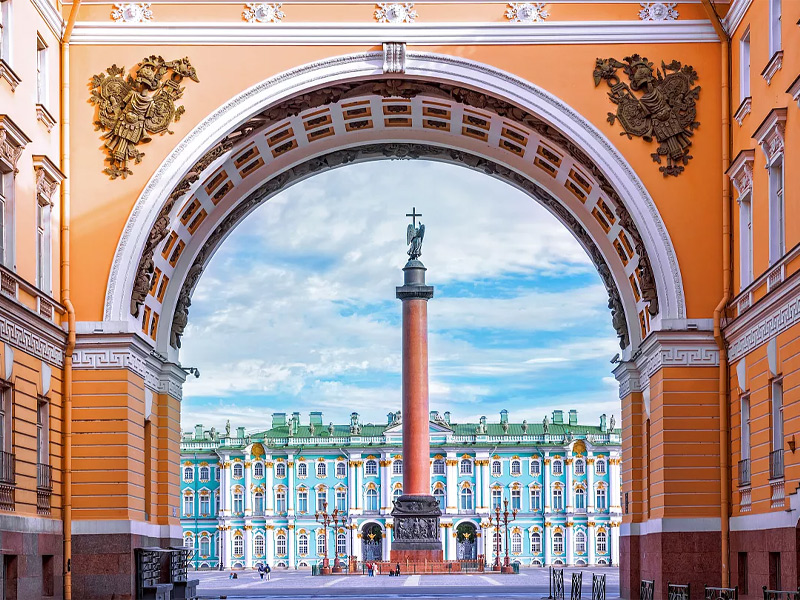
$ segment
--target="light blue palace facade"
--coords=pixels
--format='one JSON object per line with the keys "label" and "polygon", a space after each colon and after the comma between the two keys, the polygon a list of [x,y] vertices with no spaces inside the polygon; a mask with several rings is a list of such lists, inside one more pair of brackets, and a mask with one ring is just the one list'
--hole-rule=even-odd
{"label": "light blue palace facade", "polygon": [[[247,433],[244,427],[218,432],[199,425],[182,435],[181,447],[181,509],[184,545],[195,550],[193,562],[196,569],[249,569],[265,562],[277,567],[302,568],[320,563],[327,548],[329,558],[368,560],[389,560],[393,535],[392,500],[402,494],[402,429],[400,413],[389,413],[386,424],[362,424],[356,412],[347,425],[324,425],[322,413],[312,412],[308,421],[301,424],[300,413],[274,413],[270,429]],[[505,556],[505,531],[499,538],[489,520],[498,504],[517,511],[508,533],[510,559],[524,566],[619,564],[621,434],[603,414],[596,425],[580,425],[573,409],[566,416],[559,410],[540,424],[510,423],[507,411],[501,411],[499,421],[489,422],[483,416],[478,423],[454,423],[448,414],[430,413],[431,491],[442,508],[441,535],[446,560],[479,559],[492,563],[499,543],[501,556]],[[339,524],[325,530],[314,514],[326,508],[328,513],[338,511]]]}

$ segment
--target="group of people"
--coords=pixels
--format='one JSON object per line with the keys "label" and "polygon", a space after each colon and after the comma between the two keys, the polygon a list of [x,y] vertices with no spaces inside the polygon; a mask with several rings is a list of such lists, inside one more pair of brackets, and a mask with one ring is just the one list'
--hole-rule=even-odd
{"label": "group of people", "polygon": [[[369,577],[373,577],[377,565],[373,562],[369,561],[365,565]],[[400,565],[398,561],[394,570],[389,569],[388,576],[393,576],[400,577]]]}
{"label": "group of people", "polygon": [[[257,570],[262,581],[266,577],[267,581],[271,580],[271,568],[269,564],[259,564]],[[373,577],[377,566],[374,562],[368,561],[365,565],[369,577]],[[398,561],[394,570],[389,570],[388,575],[398,577],[400,576],[400,565]],[[238,574],[233,571],[229,575],[229,579],[238,579]]]}
{"label": "group of people", "polygon": [[258,565],[258,570],[261,580],[263,580],[265,576],[268,581],[271,579],[271,568],[268,564],[264,563]]}

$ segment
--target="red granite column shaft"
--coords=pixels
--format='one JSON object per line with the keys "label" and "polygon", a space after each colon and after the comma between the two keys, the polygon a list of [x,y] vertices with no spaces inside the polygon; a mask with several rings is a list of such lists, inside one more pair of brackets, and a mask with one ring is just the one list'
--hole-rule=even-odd
{"label": "red granite column shaft", "polygon": [[402,336],[403,370],[402,383],[403,447],[403,493],[407,495],[430,495],[430,457],[429,434],[428,359],[427,330],[427,300],[420,298],[409,298],[402,301]]}

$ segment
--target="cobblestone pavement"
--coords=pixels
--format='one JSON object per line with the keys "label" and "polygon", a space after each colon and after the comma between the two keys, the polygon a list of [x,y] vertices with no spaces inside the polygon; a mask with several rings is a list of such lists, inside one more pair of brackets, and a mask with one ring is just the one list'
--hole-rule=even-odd
{"label": "cobblestone pavement", "polygon": [[[312,575],[307,571],[273,571],[271,581],[261,580],[257,572],[240,571],[236,580],[228,579],[228,572],[204,572],[190,573],[190,577],[200,579],[199,596],[204,599],[229,598],[280,598],[286,600],[309,598],[333,598],[366,599],[378,597],[398,599],[409,598],[420,600],[444,598],[448,600],[494,598],[538,599],[548,596],[548,569],[523,569],[518,575],[480,574],[450,575],[410,575],[398,577],[376,576],[371,578],[362,575],[321,577]],[[591,599],[591,572],[606,575],[606,594],[608,598],[617,598],[619,594],[619,573],[617,569],[583,568],[582,598]],[[566,568],[565,575],[566,593],[569,598],[571,574],[582,569]]]}

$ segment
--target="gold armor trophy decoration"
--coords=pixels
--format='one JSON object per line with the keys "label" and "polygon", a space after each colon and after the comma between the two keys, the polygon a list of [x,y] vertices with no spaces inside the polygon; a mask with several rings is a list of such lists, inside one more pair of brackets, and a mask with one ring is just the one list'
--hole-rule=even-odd
{"label": "gold armor trophy decoration", "polygon": [[[613,58],[597,59],[594,74],[595,87],[604,79],[612,90],[608,94],[612,102],[617,105],[616,113],[608,112],[608,121],[613,125],[617,118],[625,131],[620,135],[639,136],[649,143],[654,138],[660,144],[656,152],[650,155],[665,177],[669,175],[678,176],[692,157],[689,153],[692,133],[700,124],[696,121],[696,101],[701,88],[692,86],[698,77],[694,68],[674,60],[669,64],[662,63],[661,68],[653,72],[653,63],[636,53],[619,61]],[[621,68],[630,80],[630,84],[622,82],[617,74],[617,68]],[[641,90],[646,93],[638,98],[633,92]],[[662,157],[666,157],[666,165],[662,165]]]}
{"label": "gold armor trophy decoration", "polygon": [[[114,65],[92,78],[90,102],[99,107],[99,119],[94,123],[97,130],[105,131],[105,147],[109,155],[109,166],[103,170],[112,180],[132,174],[127,162],[132,159],[138,164],[144,155],[135,146],[152,141],[148,134],[174,133],[168,129],[173,120],[177,122],[185,110],[183,106],[176,106],[174,102],[182,96],[184,89],[180,84],[185,76],[198,83],[199,81],[195,70],[187,57],[167,62],[160,56],[151,55],[140,62],[134,76],[123,77],[126,68]],[[171,70],[171,76],[162,82],[163,77]]]}

